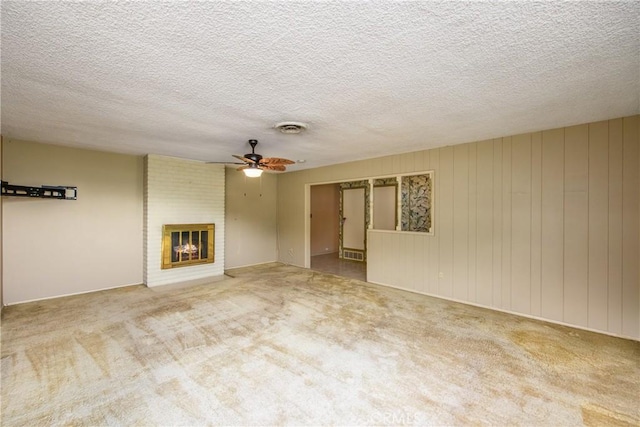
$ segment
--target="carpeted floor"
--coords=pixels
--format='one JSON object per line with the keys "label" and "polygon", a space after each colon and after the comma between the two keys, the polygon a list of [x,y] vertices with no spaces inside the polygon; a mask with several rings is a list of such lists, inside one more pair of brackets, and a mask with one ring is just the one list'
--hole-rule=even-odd
{"label": "carpeted floor", "polygon": [[156,290],[137,286],[5,308],[2,321],[2,426],[63,425],[414,425],[639,425],[640,343],[539,322],[289,266],[270,264],[228,272],[233,278],[202,286]]}

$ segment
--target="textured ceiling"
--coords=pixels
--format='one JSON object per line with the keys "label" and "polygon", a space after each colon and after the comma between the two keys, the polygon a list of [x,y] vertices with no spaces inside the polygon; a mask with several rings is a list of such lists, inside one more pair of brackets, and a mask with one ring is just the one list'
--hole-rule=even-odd
{"label": "textured ceiling", "polygon": [[[4,137],[134,154],[152,153],[208,161],[232,161],[231,154],[249,153],[248,138],[261,140],[257,151],[264,155],[308,160],[289,169],[294,170],[635,114],[640,113],[640,2],[394,2],[390,1],[298,2],[33,2],[4,0],[2,4],[2,132]],[[309,131],[299,135],[282,135],[271,127],[284,119],[308,123]]]}

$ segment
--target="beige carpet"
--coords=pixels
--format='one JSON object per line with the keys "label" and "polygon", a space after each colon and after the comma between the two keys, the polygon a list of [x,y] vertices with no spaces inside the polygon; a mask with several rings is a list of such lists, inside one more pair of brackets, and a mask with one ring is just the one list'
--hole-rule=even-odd
{"label": "beige carpet", "polygon": [[138,286],[9,307],[2,314],[2,426],[63,425],[363,425],[639,425],[640,343],[562,327],[283,265],[271,264],[228,272],[236,278],[201,286],[157,291]]}

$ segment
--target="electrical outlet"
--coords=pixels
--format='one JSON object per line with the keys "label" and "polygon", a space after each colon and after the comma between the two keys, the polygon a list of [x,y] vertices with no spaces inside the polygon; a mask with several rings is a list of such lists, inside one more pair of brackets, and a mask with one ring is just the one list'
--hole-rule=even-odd
{"label": "electrical outlet", "polygon": [[439,273],[438,277],[442,279],[443,277],[444,279],[444,274],[443,272],[439,272]]}
{"label": "electrical outlet", "polygon": [[293,257],[294,255],[294,250],[293,248],[289,248],[288,253],[290,257]]}

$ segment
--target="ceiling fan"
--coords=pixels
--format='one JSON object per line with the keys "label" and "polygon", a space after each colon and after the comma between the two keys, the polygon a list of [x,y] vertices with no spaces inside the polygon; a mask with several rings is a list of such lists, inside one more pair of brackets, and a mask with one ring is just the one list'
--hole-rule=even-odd
{"label": "ceiling fan", "polygon": [[258,143],[258,140],[251,139],[248,142],[252,149],[252,152],[242,156],[238,155],[232,155],[244,163],[232,162],[234,163],[224,162],[209,162],[212,163],[238,164],[244,165],[236,169],[239,171],[243,171],[247,177],[259,177],[264,170],[271,171],[285,171],[286,169],[285,165],[294,164],[294,161],[282,158],[271,157],[263,158],[262,155],[255,153],[255,148]]}

